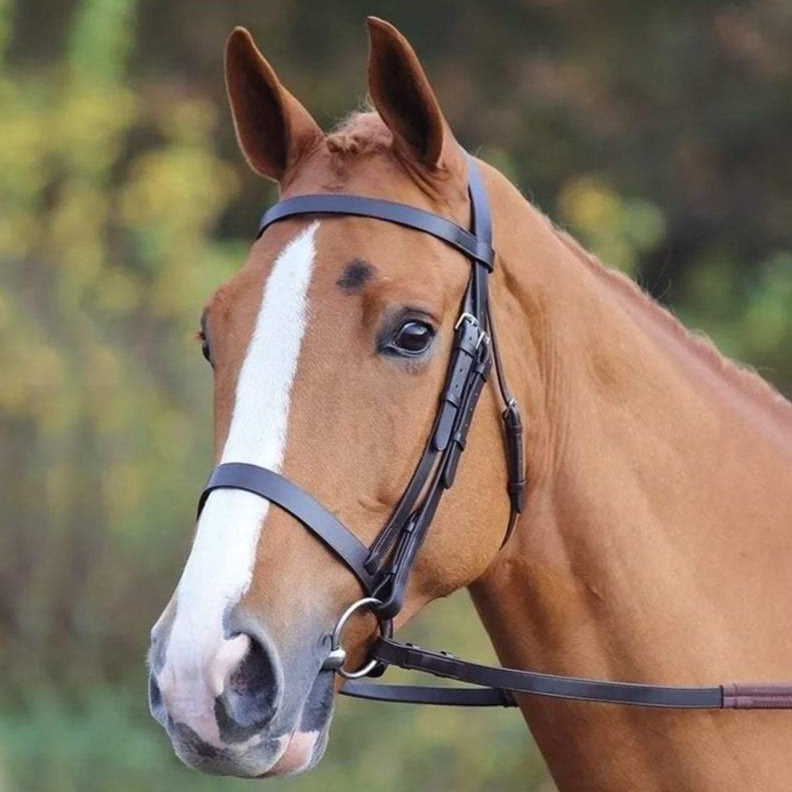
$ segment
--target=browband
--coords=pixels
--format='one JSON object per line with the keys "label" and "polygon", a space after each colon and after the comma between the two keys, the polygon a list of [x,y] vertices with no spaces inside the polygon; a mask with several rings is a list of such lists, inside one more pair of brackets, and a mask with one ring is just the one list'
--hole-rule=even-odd
{"label": "browband", "polygon": [[258,227],[257,238],[261,236],[268,226],[281,220],[308,214],[323,214],[364,217],[386,221],[429,234],[447,243],[472,259],[483,264],[492,272],[494,261],[494,252],[488,240],[479,239],[472,233],[448,219],[409,205],[385,200],[345,194],[308,194],[285,199],[269,209],[263,214]]}

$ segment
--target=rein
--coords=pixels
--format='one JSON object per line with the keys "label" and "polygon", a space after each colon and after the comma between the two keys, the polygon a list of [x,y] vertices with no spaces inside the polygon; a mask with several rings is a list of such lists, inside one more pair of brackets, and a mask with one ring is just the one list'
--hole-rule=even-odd
{"label": "rein", "polygon": [[[501,399],[510,515],[503,543],[507,541],[523,507],[525,483],[522,426],[519,409],[507,386],[497,346],[489,302],[488,279],[494,265],[491,215],[487,195],[475,162],[468,156],[468,189],[472,217],[469,230],[441,216],[408,205],[355,195],[333,194],[304,195],[286,199],[273,206],[262,216],[257,237],[272,224],[291,217],[321,214],[373,218],[430,234],[465,254],[471,261],[471,272],[459,312],[449,364],[432,429],[407,487],[371,547],[367,547],[321,503],[280,473],[247,463],[224,463],[214,469],[199,499],[198,518],[211,491],[223,488],[241,489],[259,495],[292,515],[330,549],[356,577],[366,595],[342,614],[331,637],[331,649],[322,667],[347,679],[339,692],[353,697],[395,702],[474,706],[517,706],[513,693],[650,707],[702,709],[719,708],[792,708],[792,684],[735,684],[710,687],[674,687],[595,680],[481,665],[392,640],[392,620],[402,608],[408,579],[444,492],[452,487],[479,397],[493,365]],[[377,615],[380,634],[370,647],[368,661],[358,670],[346,670],[342,641],[344,626],[354,613],[366,609]],[[467,688],[374,684],[355,681],[365,676],[380,676],[388,665],[417,670],[476,686]]]}

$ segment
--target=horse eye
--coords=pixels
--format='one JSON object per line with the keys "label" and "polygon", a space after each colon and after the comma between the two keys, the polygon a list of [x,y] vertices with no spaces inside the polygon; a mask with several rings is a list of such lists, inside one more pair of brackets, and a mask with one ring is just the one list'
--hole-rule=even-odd
{"label": "horse eye", "polygon": [[425,352],[431,344],[435,335],[435,329],[428,323],[412,320],[406,322],[399,327],[388,346],[393,351],[399,354],[415,356]]}
{"label": "horse eye", "polygon": [[199,330],[197,335],[199,340],[201,343],[201,349],[203,357],[205,358],[207,362],[212,363],[209,345],[205,332],[203,330]]}

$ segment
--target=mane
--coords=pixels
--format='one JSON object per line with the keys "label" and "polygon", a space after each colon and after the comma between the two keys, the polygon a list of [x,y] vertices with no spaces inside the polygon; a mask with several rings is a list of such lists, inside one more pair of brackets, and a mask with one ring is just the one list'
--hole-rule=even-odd
{"label": "mane", "polygon": [[354,112],[341,121],[326,137],[326,144],[329,151],[343,157],[361,154],[373,154],[382,153],[390,150],[392,143],[392,137],[391,133],[380,117],[378,113],[368,108]]}
{"label": "mane", "polygon": [[673,337],[695,354],[698,359],[744,393],[770,409],[775,415],[788,421],[792,418],[792,404],[775,387],[760,376],[750,367],[726,358],[709,338],[703,334],[690,331],[668,310],[653,299],[634,281],[617,270],[604,266],[596,256],[588,252],[569,234],[556,226],[548,219],[547,221],[553,232],[561,242],[576,258],[597,275],[605,280],[621,295],[636,304]]}

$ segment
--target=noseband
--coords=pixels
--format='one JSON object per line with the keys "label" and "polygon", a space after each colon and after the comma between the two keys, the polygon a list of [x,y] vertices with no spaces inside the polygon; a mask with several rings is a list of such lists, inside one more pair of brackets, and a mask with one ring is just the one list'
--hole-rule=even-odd
{"label": "noseband", "polygon": [[[488,292],[488,278],[494,267],[491,216],[487,195],[475,162],[466,154],[471,215],[470,231],[436,214],[404,204],[360,196],[340,194],[303,195],[281,201],[262,215],[258,237],[272,224],[285,219],[308,215],[358,216],[384,221],[432,235],[469,257],[472,267],[456,323],[451,355],[433,426],[407,487],[372,545],[368,547],[313,496],[278,472],[247,463],[225,463],[214,468],[198,502],[199,517],[211,491],[223,488],[251,491],[289,513],[345,563],[367,595],[351,605],[339,619],[323,669],[337,672],[347,680],[340,692],[354,697],[400,702],[478,706],[515,706],[514,692],[573,699],[659,707],[694,708],[747,707],[792,707],[792,685],[731,685],[706,688],[682,688],[603,681],[484,666],[462,661],[445,652],[433,652],[392,640],[392,620],[402,608],[409,576],[444,492],[452,487],[478,400],[493,365],[503,406],[502,416],[510,513],[504,544],[522,511],[525,485],[521,419],[518,407],[508,388],[496,343]],[[345,624],[355,612],[368,608],[378,617],[380,634],[371,646],[367,662],[358,671],[347,670],[341,640]],[[477,685],[469,688],[370,684],[353,681],[363,676],[379,676],[389,664]]]}

